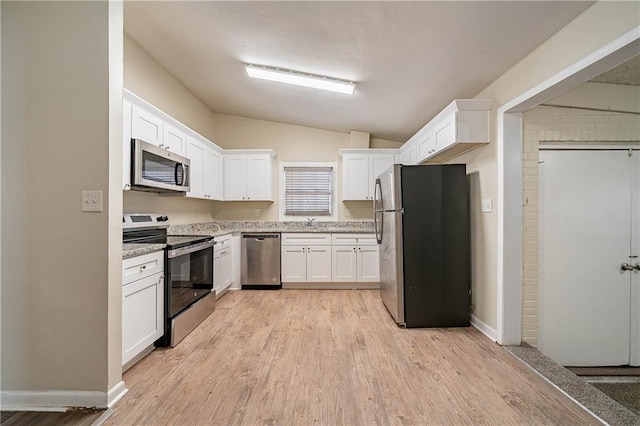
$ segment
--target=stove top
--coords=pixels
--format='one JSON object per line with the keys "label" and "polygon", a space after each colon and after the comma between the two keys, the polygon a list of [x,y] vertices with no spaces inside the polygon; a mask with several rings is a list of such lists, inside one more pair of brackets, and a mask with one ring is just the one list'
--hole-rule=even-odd
{"label": "stove top", "polygon": [[170,235],[167,233],[168,223],[168,216],[160,214],[141,214],[127,214],[123,215],[123,242],[131,244],[165,244],[169,250],[212,240],[213,236],[199,235]]}

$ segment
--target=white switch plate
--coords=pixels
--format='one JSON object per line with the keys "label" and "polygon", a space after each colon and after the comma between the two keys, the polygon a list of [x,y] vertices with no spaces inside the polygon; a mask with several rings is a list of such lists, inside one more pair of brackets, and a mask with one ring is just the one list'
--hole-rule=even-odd
{"label": "white switch plate", "polygon": [[482,199],[481,204],[481,211],[484,213],[488,213],[492,212],[492,199]]}
{"label": "white switch plate", "polygon": [[86,212],[102,212],[103,208],[103,204],[102,200],[103,196],[103,191],[82,191],[82,198],[81,211]]}
{"label": "white switch plate", "polygon": [[254,214],[257,217],[259,217],[261,213],[260,209],[255,209]]}

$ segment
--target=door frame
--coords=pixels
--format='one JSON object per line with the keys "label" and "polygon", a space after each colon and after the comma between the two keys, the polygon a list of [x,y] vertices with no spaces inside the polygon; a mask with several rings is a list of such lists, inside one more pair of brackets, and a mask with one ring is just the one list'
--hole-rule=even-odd
{"label": "door frame", "polygon": [[522,177],[522,151],[523,147],[522,122],[522,113],[558,95],[576,87],[592,78],[636,56],[640,50],[640,25],[612,41],[519,96],[505,103],[497,109],[497,163],[498,185],[497,208],[498,230],[497,277],[497,342],[502,345],[521,345],[522,303],[522,260],[523,250],[522,243],[523,223],[522,196],[523,192]]}

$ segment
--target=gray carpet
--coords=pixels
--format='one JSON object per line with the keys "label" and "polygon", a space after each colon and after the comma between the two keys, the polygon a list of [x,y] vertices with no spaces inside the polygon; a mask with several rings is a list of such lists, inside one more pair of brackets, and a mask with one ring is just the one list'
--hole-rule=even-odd
{"label": "gray carpet", "polygon": [[636,414],[640,416],[640,383],[617,383],[595,382],[591,382],[590,384],[620,403],[622,405]]}

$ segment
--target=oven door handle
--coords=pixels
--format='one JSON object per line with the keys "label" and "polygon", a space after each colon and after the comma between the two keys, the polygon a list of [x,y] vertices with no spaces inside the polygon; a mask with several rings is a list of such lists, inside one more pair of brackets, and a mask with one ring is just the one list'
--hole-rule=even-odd
{"label": "oven door handle", "polygon": [[167,255],[169,259],[175,258],[183,255],[191,253],[197,251],[203,250],[214,246],[214,239],[206,242],[187,246],[179,248],[173,250],[169,250]]}

